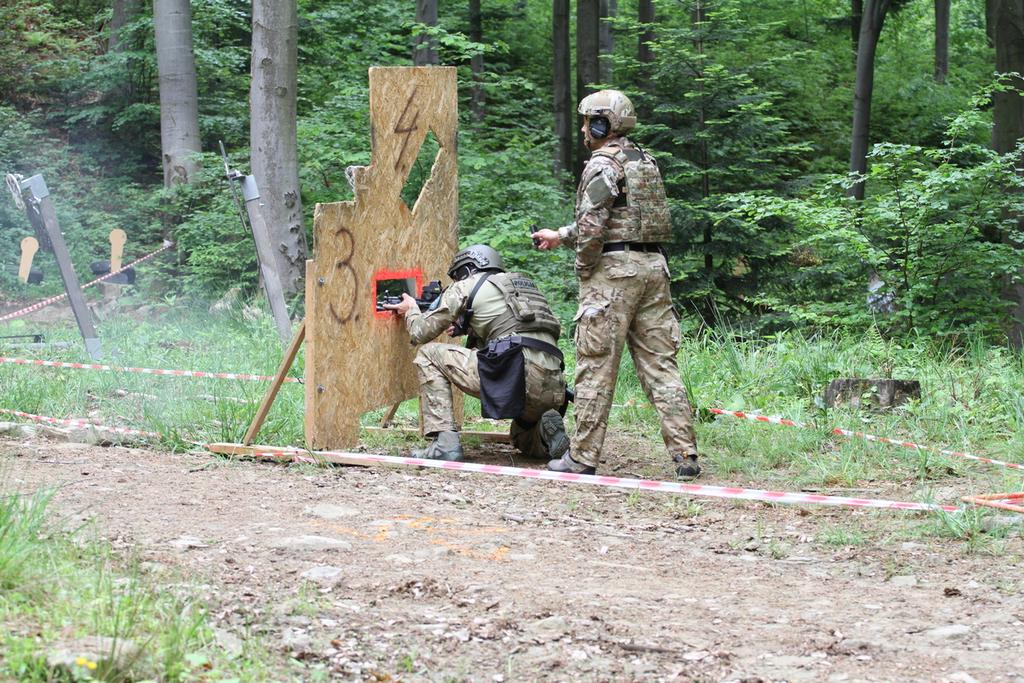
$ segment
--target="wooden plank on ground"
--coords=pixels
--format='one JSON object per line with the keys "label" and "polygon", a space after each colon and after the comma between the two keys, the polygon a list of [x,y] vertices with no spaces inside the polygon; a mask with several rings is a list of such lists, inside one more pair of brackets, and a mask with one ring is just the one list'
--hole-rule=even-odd
{"label": "wooden plank on ground", "polygon": [[[206,445],[207,450],[213,453],[238,457],[254,457],[254,454],[279,453],[281,457],[261,455],[260,458],[265,459],[269,457],[286,461],[292,461],[297,456],[303,456],[304,452],[289,448],[259,445],[248,445],[232,443],[211,443]],[[334,453],[323,454],[319,453],[308,453],[308,457],[312,458],[318,461],[334,464],[368,466],[366,461],[348,458],[343,455]]]}
{"label": "wooden plank on ground", "polygon": [[[260,453],[260,458],[276,457],[267,454],[275,454],[280,453],[280,460],[291,461],[297,456],[309,457],[317,461],[335,464],[367,466],[371,464],[361,459],[348,458],[342,453],[328,453],[313,451],[303,451],[290,447],[286,447],[232,443],[210,443],[205,446],[207,450],[213,453],[238,457],[255,457],[254,454]],[[486,432],[462,432],[463,437],[476,438],[484,442],[491,443],[509,442],[509,437],[508,433]],[[375,427],[367,427],[365,431],[379,433],[399,433],[418,434],[417,429],[386,429]]]}
{"label": "wooden plank on ground", "polygon": [[[459,435],[463,438],[476,438],[487,443],[506,443],[511,441],[508,432],[466,431],[461,431]],[[413,436],[420,436],[420,428],[376,427],[369,427],[362,427],[363,432],[374,434],[403,434]]]}

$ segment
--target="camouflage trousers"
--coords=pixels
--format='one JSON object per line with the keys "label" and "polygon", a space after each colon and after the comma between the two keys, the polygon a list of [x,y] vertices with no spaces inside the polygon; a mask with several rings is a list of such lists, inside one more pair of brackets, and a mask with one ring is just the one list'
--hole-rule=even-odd
{"label": "camouflage trousers", "polygon": [[571,456],[579,463],[595,467],[599,462],[624,345],[628,345],[641,385],[660,417],[662,437],[670,455],[698,453],[690,403],[679,376],[676,356],[679,347],[680,331],[670,298],[668,270],[664,257],[660,253],[623,251],[604,253],[590,277],[580,282],[580,304],[576,316],[575,340],[577,359],[575,382],[575,433],[571,440]]}
{"label": "camouflage trousers", "polygon": [[[433,342],[420,347],[414,360],[419,376],[423,431],[427,435],[456,430],[453,408],[452,385],[474,397],[480,397],[480,381],[477,365],[477,350],[445,343]],[[513,445],[525,455],[534,458],[548,458],[548,448],[541,435],[540,418],[546,411],[559,409],[564,403],[565,380],[558,360],[548,354],[531,349],[524,349],[526,365],[526,395],[523,413],[511,425],[510,434]]]}

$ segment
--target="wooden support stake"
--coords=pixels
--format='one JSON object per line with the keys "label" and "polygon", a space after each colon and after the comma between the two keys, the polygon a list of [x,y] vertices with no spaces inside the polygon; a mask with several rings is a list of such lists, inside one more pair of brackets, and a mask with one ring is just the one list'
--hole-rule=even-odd
{"label": "wooden support stake", "polygon": [[383,418],[380,424],[380,429],[388,428],[395,415],[401,404],[401,402],[393,404]]}
{"label": "wooden support stake", "polygon": [[306,329],[304,320],[300,325],[284,355],[273,381],[262,401],[256,414],[243,439],[243,445],[248,445],[252,443],[259,431],[294,360],[305,337]]}

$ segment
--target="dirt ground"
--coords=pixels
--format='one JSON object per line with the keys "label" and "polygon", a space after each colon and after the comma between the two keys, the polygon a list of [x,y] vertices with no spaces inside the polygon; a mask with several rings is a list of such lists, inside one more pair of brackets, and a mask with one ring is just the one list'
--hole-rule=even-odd
{"label": "dirt ground", "polygon": [[[313,468],[115,447],[105,448],[36,439],[0,442],[0,468],[7,486],[21,492],[59,486],[50,510],[70,521],[92,520],[117,549],[139,552],[154,572],[183,570],[203,587],[220,640],[231,649],[256,632],[281,656],[323,663],[337,680],[438,681],[1004,681],[1024,683],[1024,591],[1020,537],[1011,538],[998,556],[968,554],[962,542],[899,533],[926,521],[919,513],[782,507],[611,490],[579,485],[407,468]],[[849,547],[823,543],[821,534],[838,527],[862,530],[867,542]],[[507,465],[506,446],[487,446],[488,456]]]}

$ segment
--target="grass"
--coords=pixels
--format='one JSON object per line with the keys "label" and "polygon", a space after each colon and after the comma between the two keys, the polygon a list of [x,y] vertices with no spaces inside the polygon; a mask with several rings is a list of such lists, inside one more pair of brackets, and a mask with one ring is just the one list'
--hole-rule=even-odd
{"label": "grass", "polygon": [[[1020,473],[938,454],[835,436],[830,429],[841,427],[1020,462],[1024,438],[1024,358],[1007,350],[970,339],[957,346],[918,338],[901,345],[870,334],[862,338],[833,335],[810,337],[787,332],[770,339],[743,339],[731,334],[709,333],[685,337],[679,357],[681,374],[699,415],[698,438],[708,481],[763,488],[861,491],[858,495],[921,499],[934,495],[938,502],[956,502],[960,494],[1021,489]],[[267,383],[64,370],[0,365],[0,407],[60,417],[88,417],[96,422],[164,433],[160,448],[181,451],[209,441],[241,441]],[[107,320],[99,328],[109,364],[273,375],[282,353],[270,318],[240,307],[214,317],[180,307],[157,323],[121,317]],[[829,380],[845,376],[875,376],[890,368],[894,376],[920,379],[922,399],[890,412],[826,409],[820,397]],[[638,471],[646,476],[666,477],[657,415],[644,396],[628,353],[621,364],[609,431],[649,445],[658,467],[645,470],[645,453]],[[303,446],[304,387],[292,382],[282,388],[259,437],[259,443]],[[786,416],[813,427],[805,430],[709,415],[708,406]],[[70,347],[35,353],[51,360],[88,361],[70,322],[48,332],[48,339],[69,341]],[[405,453],[415,442],[400,434],[377,433],[363,439],[369,449]],[[467,429],[502,429],[480,419],[479,401],[466,399]],[[416,426],[418,417],[417,401],[404,402],[393,420],[397,426]],[[0,325],[0,335],[30,331],[23,322]],[[384,409],[362,416],[365,425],[377,425]],[[567,340],[563,340],[569,366],[566,372],[571,377],[573,356]],[[301,378],[303,361],[301,353],[290,375]],[[636,454],[608,452],[606,462]],[[33,355],[1,349],[4,355]]]}
{"label": "grass", "polygon": [[[88,528],[68,530],[54,526],[45,514],[53,492],[44,490],[28,496],[11,493],[0,479],[0,624],[0,679],[24,681],[137,680],[185,681],[190,680],[259,680],[267,668],[258,655],[235,659],[217,646],[203,606],[192,597],[193,591],[173,577],[149,575],[135,559],[117,556],[106,542],[91,537]],[[45,649],[64,643],[72,648],[85,637],[108,637],[111,650],[94,654],[82,650],[69,666],[49,665]],[[124,647],[128,654],[115,660],[109,654]],[[168,584],[185,588],[167,590]]]}
{"label": "grass", "polygon": [[817,540],[819,543],[830,546],[838,546],[842,547],[851,546],[860,546],[866,544],[866,537],[862,531],[852,528],[844,526],[827,526],[818,533]]}
{"label": "grass", "polygon": [[[815,338],[783,333],[772,340],[743,341],[711,335],[687,338],[680,354],[680,370],[698,408],[719,407],[783,415],[822,428],[806,430],[750,423],[723,416],[697,425],[702,449],[715,464],[717,474],[828,485],[866,480],[902,481],[946,477],[945,468],[957,469],[957,476],[975,476],[985,468],[948,457],[831,436],[830,427],[839,426],[1015,460],[1024,440],[1024,362],[1006,349],[978,346],[943,348],[922,340],[901,348],[888,343],[882,360],[875,344],[836,336]],[[189,448],[196,442],[241,440],[267,383],[0,366],[0,406],[53,416],[91,417],[94,421],[162,432],[170,448]],[[112,365],[273,374],[282,353],[268,318],[235,311],[216,318],[180,310],[159,324],[122,317],[106,321],[100,328],[108,363]],[[839,376],[874,376],[883,360],[893,363],[895,375],[921,379],[923,400],[893,411],[872,413],[822,409],[820,396],[828,381]],[[656,413],[646,401],[628,355],[624,358],[613,401],[612,426],[616,431],[660,441]],[[302,445],[304,390],[292,382],[282,388],[259,437],[265,443]],[[72,325],[49,331],[48,339],[70,341],[70,347],[35,353],[52,360],[87,361]],[[417,424],[416,400],[403,403],[394,420],[400,427]],[[406,440],[382,436],[377,443],[386,448],[404,449]],[[479,401],[466,400],[466,420],[479,420]],[[0,334],[21,332],[30,327],[17,321],[0,326]],[[364,415],[364,424],[377,423],[383,410]],[[301,353],[290,375],[302,377]],[[5,355],[33,355],[1,349]]]}

